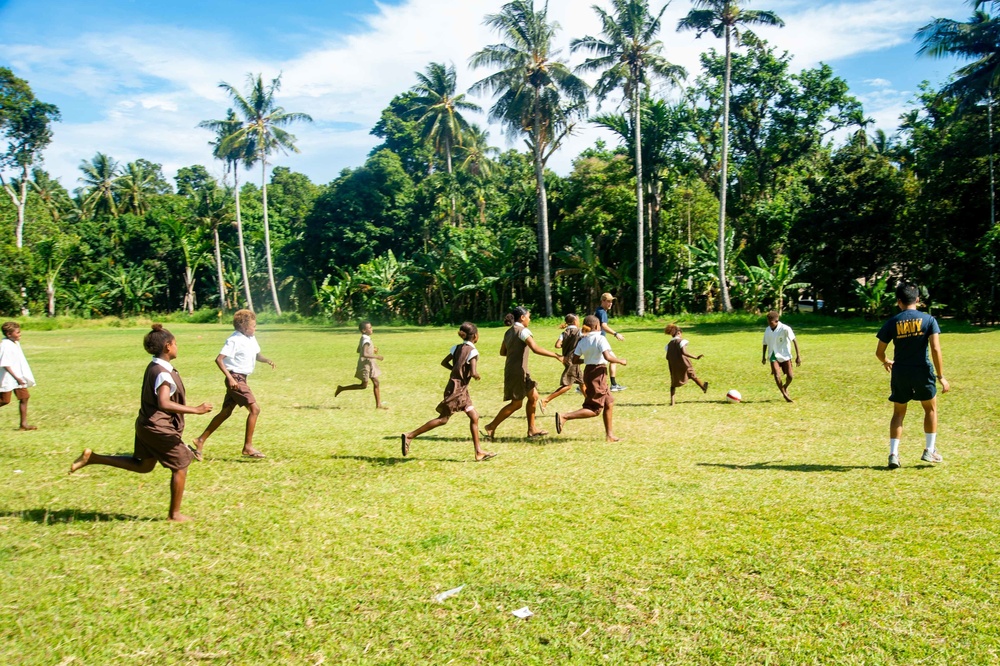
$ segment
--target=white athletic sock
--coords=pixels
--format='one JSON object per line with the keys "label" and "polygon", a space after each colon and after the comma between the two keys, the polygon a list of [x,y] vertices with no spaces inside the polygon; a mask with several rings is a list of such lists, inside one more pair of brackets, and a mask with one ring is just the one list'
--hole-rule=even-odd
{"label": "white athletic sock", "polygon": [[935,452],[936,438],[936,433],[925,433],[925,442],[926,440],[925,448],[928,452],[933,453]]}
{"label": "white athletic sock", "polygon": [[900,439],[896,439],[890,438],[890,455],[898,455],[898,450],[900,442]]}

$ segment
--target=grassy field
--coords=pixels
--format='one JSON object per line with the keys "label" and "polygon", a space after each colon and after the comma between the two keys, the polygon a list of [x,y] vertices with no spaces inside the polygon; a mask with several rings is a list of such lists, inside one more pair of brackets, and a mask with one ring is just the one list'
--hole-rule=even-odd
{"label": "grassy field", "polygon": [[[624,325],[614,351],[631,362],[619,375],[629,389],[616,395],[616,444],[604,443],[600,419],[571,422],[557,438],[551,414],[579,406],[576,394],[557,399],[541,422],[554,436],[527,441],[523,414],[499,427],[495,460],[474,464],[464,416],[414,442],[410,458],[400,458],[399,435],[432,417],[447,375],[437,364],[457,338],[454,329],[376,328],[388,412],[375,412],[370,391],[333,397],[333,387],[354,375],[355,330],[261,325],[257,339],[278,370],[260,366],[250,381],[263,407],[256,440],[267,460],[240,458],[243,412],[221,427],[190,471],[183,510],[196,521],[181,526],[165,522],[169,474],[161,468],[142,476],[96,465],[67,477],[67,466],[85,446],[103,453],[130,452],[144,356],[140,329],[25,330],[23,346],[39,383],[31,402],[36,432],[16,433],[16,406],[0,409],[0,664],[691,663],[983,664],[1000,662],[1000,456],[996,448],[999,410],[988,390],[1000,375],[1000,333],[944,324],[943,346],[952,392],[940,399],[939,447],[946,460],[936,468],[918,461],[923,441],[918,414],[908,417],[899,470],[887,471],[888,379],[874,358],[875,328],[804,317],[788,320],[798,331],[804,360],[786,405],[759,360],[762,325],[696,321],[686,328],[699,375],[712,383],[708,396],[688,385],[670,408],[662,329]],[[222,402],[223,382],[212,362],[229,330],[225,326],[175,324],[189,402]],[[481,380],[471,391],[485,423],[502,404],[501,328],[481,330]],[[560,365],[535,356],[531,371],[548,391],[558,383]],[[559,330],[536,322],[536,338],[550,349]],[[195,437],[211,416],[188,417],[186,436]],[[721,399],[729,387],[741,390],[746,402],[730,406]],[[462,584],[463,592],[439,604],[431,597]],[[510,613],[526,605],[535,615],[523,621]]]}

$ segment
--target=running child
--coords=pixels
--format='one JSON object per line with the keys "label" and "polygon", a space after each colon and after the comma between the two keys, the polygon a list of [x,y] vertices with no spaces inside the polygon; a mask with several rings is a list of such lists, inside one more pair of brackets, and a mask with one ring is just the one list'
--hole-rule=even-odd
{"label": "running child", "polygon": [[233,325],[235,330],[226,341],[215,361],[218,367],[225,377],[226,392],[222,408],[199,437],[194,440],[196,459],[201,460],[205,443],[218,427],[228,419],[237,407],[245,407],[248,411],[242,455],[249,458],[264,459],[266,455],[254,447],[253,440],[254,432],[260,409],[255,397],[247,382],[249,376],[255,369],[256,362],[265,363],[275,369],[275,362],[261,355],[261,349],[255,337],[256,317],[252,311],[244,309],[234,313]]}
{"label": "running child", "polygon": [[[788,403],[794,402],[788,393],[788,388],[793,380],[793,370],[791,360],[791,345],[795,347],[795,366],[801,366],[801,358],[796,337],[792,329],[788,326],[780,322],[780,314],[773,310],[767,313],[767,319],[768,325],[765,329],[763,338],[762,359],[762,364],[766,364],[769,359],[773,377],[781,394]],[[782,384],[781,373],[785,374],[785,380]]]}
{"label": "running child", "polygon": [[556,359],[562,361],[560,356],[537,345],[529,328],[530,320],[530,313],[526,308],[517,307],[506,316],[504,322],[509,327],[504,336],[500,351],[500,355],[505,357],[504,383],[504,400],[509,401],[484,429],[487,437],[494,439],[496,428],[505,420],[517,411],[527,398],[526,412],[528,429],[527,436],[532,438],[545,436],[549,433],[536,427],[535,409],[538,398],[537,383],[531,378],[528,368],[529,352]]}
{"label": "running child", "polygon": [[559,388],[547,397],[539,401],[540,409],[544,415],[548,403],[567,392],[575,385],[582,388],[583,384],[582,369],[579,365],[572,363],[573,352],[582,334],[579,325],[579,318],[574,314],[567,314],[564,319],[563,331],[555,343],[555,347],[563,351],[562,359],[564,366]]}
{"label": "running child", "polygon": [[671,378],[670,397],[670,405],[674,407],[676,388],[684,386],[690,378],[707,394],[708,382],[702,382],[696,375],[691,360],[700,360],[705,355],[692,356],[685,350],[690,341],[683,338],[682,330],[674,324],[670,324],[665,329],[665,334],[670,335],[671,339],[666,346],[665,351]]}
{"label": "running child", "polygon": [[372,326],[370,321],[364,321],[359,324],[361,335],[357,349],[359,356],[355,376],[361,383],[345,386],[338,385],[335,392],[335,397],[339,396],[340,392],[366,389],[370,380],[373,387],[376,409],[389,409],[380,400],[380,386],[379,379],[381,372],[377,362],[383,360],[383,356],[379,355],[378,348],[373,345],[372,338]]}
{"label": "running child", "polygon": [[187,406],[184,384],[172,363],[179,353],[176,338],[160,324],[154,324],[143,340],[144,350],[153,356],[143,375],[139,413],[135,423],[134,451],[132,456],[110,456],[97,454],[88,448],[72,463],[69,472],[71,474],[88,465],[104,465],[142,474],[151,472],[157,463],[171,470],[170,493],[168,520],[183,523],[191,519],[180,513],[187,471],[194,455],[192,450],[182,441],[185,414],[204,414],[210,412],[213,406],[207,402],[195,407]]}
{"label": "running child", "polygon": [[472,403],[468,386],[471,379],[480,380],[477,368],[477,360],[479,353],[475,345],[478,340],[478,331],[476,326],[470,322],[465,322],[460,327],[458,335],[464,342],[460,345],[454,345],[447,356],[442,360],[441,365],[452,372],[445,388],[443,400],[435,407],[440,416],[427,422],[415,430],[401,435],[402,453],[404,457],[408,455],[412,440],[422,434],[447,423],[453,414],[463,412],[470,418],[470,428],[477,462],[493,458],[496,454],[491,452],[483,451],[480,447],[478,425],[479,415]]}
{"label": "running child", "polygon": [[574,350],[573,359],[574,364],[585,364],[584,374],[585,400],[581,409],[565,414],[555,414],[556,432],[561,434],[566,421],[577,419],[592,418],[604,413],[603,418],[607,442],[620,441],[613,433],[613,407],[614,399],[607,381],[608,371],[606,365],[613,364],[627,365],[627,360],[615,356],[606,338],[601,334],[600,321],[595,315],[588,315],[583,324],[592,331],[581,339]]}
{"label": "running child", "polygon": [[0,326],[3,338],[0,342],[0,407],[8,405],[14,396],[19,400],[20,430],[25,431],[37,430],[36,426],[29,424],[27,418],[30,387],[34,387],[36,383],[20,344],[21,334],[20,325],[14,321],[8,321]]}
{"label": "running child", "polygon": [[[924,414],[925,448],[921,457],[922,462],[938,463],[944,460],[936,449],[937,411],[936,398],[936,380],[941,382],[942,392],[947,393],[951,388],[944,376],[939,325],[933,316],[917,311],[919,290],[915,284],[901,281],[896,288],[897,306],[901,312],[885,322],[877,334],[878,342],[876,356],[891,377],[891,394],[889,399],[893,404],[893,413],[890,424],[890,451],[888,461],[889,470],[900,467],[898,449],[908,402],[912,400],[920,401]],[[889,361],[885,356],[889,342],[894,344],[894,359]]]}

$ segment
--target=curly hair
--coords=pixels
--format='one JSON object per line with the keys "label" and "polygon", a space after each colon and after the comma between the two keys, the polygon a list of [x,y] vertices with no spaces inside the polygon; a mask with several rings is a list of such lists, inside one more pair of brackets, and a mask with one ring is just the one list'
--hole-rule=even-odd
{"label": "curly hair", "polygon": [[12,333],[15,331],[20,330],[20,326],[18,322],[14,321],[9,321],[4,323],[0,326],[0,330],[4,337],[8,337]]}
{"label": "curly hair", "polygon": [[248,309],[242,309],[234,312],[233,323],[234,329],[242,333],[246,334],[250,323],[256,321],[256,316],[254,312]]}
{"label": "curly hair", "polygon": [[176,337],[168,330],[163,328],[163,324],[154,323],[144,337],[143,342],[143,346],[146,352],[152,355],[158,356],[163,353],[166,347]]}

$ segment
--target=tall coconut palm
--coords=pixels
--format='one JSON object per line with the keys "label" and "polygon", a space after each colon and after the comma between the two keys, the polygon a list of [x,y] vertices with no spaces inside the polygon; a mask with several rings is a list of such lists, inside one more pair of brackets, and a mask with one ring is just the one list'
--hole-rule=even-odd
{"label": "tall coconut palm", "polygon": [[464,135],[470,127],[460,111],[481,111],[478,105],[465,99],[465,94],[456,95],[457,82],[455,67],[433,62],[427,66],[425,73],[415,72],[418,82],[410,89],[416,95],[411,101],[411,112],[419,124],[422,138],[432,144],[436,153],[445,158],[447,174],[452,174],[452,162],[454,149],[462,144]]}
{"label": "tall coconut palm", "polygon": [[201,122],[198,126],[216,131],[216,139],[208,143],[213,147],[213,156],[225,164],[225,174],[232,173],[234,185],[235,219],[237,230],[239,255],[243,288],[247,307],[252,311],[254,310],[247,266],[247,257],[242,224],[240,198],[240,189],[238,176],[240,165],[248,163],[250,156],[248,143],[237,141],[232,138],[240,128],[241,122],[233,110],[229,109],[225,120],[210,120]]}
{"label": "tall coconut palm", "polygon": [[225,206],[225,191],[217,186],[212,180],[210,186],[202,189],[196,193],[196,213],[197,219],[203,227],[210,229],[212,233],[219,293],[219,309],[224,312],[226,308],[225,268],[223,263],[219,233],[220,226],[226,222],[228,217]]}
{"label": "tall coconut palm", "polygon": [[634,164],[636,176],[637,212],[636,216],[637,250],[637,315],[642,316],[645,310],[644,265],[644,231],[645,221],[643,197],[643,175],[640,101],[643,84],[648,88],[651,78],[656,77],[676,84],[687,75],[682,67],[670,63],[661,54],[664,45],[656,37],[660,30],[662,16],[667,7],[666,3],[655,16],[651,13],[648,0],[612,0],[612,13],[608,12],[598,6],[592,6],[602,23],[602,37],[589,36],[573,40],[571,47],[572,51],[585,50],[595,55],[578,66],[581,71],[602,72],[593,91],[601,102],[612,92],[621,88],[628,103],[634,134]]}
{"label": "tall coconut palm", "polygon": [[118,213],[118,204],[115,194],[115,182],[119,175],[119,163],[107,155],[99,152],[90,160],[82,160],[79,168],[83,174],[79,179],[83,187],[83,204],[91,215],[102,214],[116,217]]}
{"label": "tall coconut palm", "polygon": [[276,103],[275,94],[280,90],[281,78],[280,74],[265,86],[261,75],[247,74],[247,95],[242,94],[230,84],[223,82],[218,85],[230,95],[238,115],[242,117],[241,126],[223,142],[231,147],[245,146],[250,158],[246,164],[259,163],[261,167],[261,176],[263,219],[265,238],[265,249],[270,290],[276,313],[280,315],[281,311],[274,275],[268,215],[267,192],[267,167],[269,157],[276,152],[300,152],[295,145],[296,137],[283,128],[298,121],[312,122],[311,116],[297,112],[287,112]]}
{"label": "tall coconut palm", "polygon": [[548,20],[547,3],[537,12],[533,0],[512,0],[501,7],[500,12],[486,17],[483,23],[500,34],[502,43],[487,46],[472,56],[470,60],[471,67],[491,67],[499,70],[473,85],[472,90],[494,93],[495,101],[490,110],[490,118],[502,123],[511,135],[526,134],[526,144],[532,151],[535,170],[538,237],[546,316],[552,316],[552,307],[547,200],[544,178],[545,163],[574,126],[574,121],[585,113],[588,87],[584,81],[572,72],[565,62],[558,59],[551,43],[559,25]]}
{"label": "tall coconut palm", "polygon": [[488,183],[494,164],[493,157],[499,153],[498,149],[489,144],[489,133],[472,124],[463,140],[463,144],[459,146],[460,168],[472,177],[476,193],[480,224],[486,224],[486,205],[485,188]]}
{"label": "tall coconut palm", "polygon": [[725,226],[728,177],[729,128],[732,49],[740,43],[741,28],[748,26],[784,26],[783,20],[771,11],[749,10],[742,7],[748,0],[692,0],[694,7],[678,24],[678,31],[694,30],[699,38],[710,31],[714,37],[725,39],[725,66],[723,100],[723,122],[720,188],[719,194],[720,206],[718,245],[718,261],[720,289],[723,310],[729,312],[733,310],[725,275]]}
{"label": "tall coconut palm", "polygon": [[32,178],[29,184],[36,197],[49,214],[54,223],[60,224],[64,215],[72,208],[72,203],[67,192],[58,181],[58,179],[54,179],[43,169],[37,167],[32,170]]}
{"label": "tall coconut palm", "polygon": [[149,210],[149,198],[156,193],[155,183],[157,174],[151,172],[139,161],[128,163],[114,182],[113,188],[117,195],[121,210],[138,215],[143,215]]}

